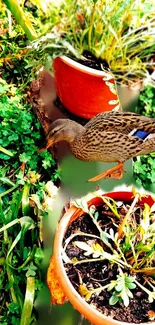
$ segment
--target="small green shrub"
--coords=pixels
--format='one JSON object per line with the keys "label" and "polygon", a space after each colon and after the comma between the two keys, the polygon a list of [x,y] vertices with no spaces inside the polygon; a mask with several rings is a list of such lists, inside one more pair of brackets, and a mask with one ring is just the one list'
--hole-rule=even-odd
{"label": "small green shrub", "polygon": [[[144,188],[148,188],[149,187],[151,183],[155,183],[155,153],[139,157],[133,159],[133,166],[134,176],[136,180],[137,183],[144,186]],[[137,113],[143,115],[150,117],[155,118],[155,88],[150,86],[146,86],[143,90],[140,95],[138,103],[136,110]]]}

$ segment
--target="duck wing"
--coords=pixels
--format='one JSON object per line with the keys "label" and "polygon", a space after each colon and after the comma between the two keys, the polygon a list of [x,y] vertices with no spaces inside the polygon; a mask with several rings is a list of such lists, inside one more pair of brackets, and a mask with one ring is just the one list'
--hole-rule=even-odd
{"label": "duck wing", "polygon": [[155,152],[155,133],[152,137],[145,140],[142,139],[137,136],[132,135],[128,135],[115,131],[104,131],[100,132],[99,129],[97,134],[93,134],[89,132],[91,130],[86,130],[82,136],[80,140],[82,144],[82,155],[87,158],[84,160],[93,160],[115,162],[113,161],[122,162],[134,157],[152,153]]}
{"label": "duck wing", "polygon": [[139,115],[135,113],[129,112],[107,112],[99,114],[85,125],[85,131],[82,137],[83,147],[87,148],[87,150],[93,154],[101,160],[101,158],[109,157],[109,161],[116,157],[117,157],[117,161],[124,161],[133,157],[150,153],[155,152],[155,119]]}
{"label": "duck wing", "polygon": [[123,162],[133,157],[138,156],[140,151],[141,151],[141,147],[143,144],[143,140],[135,136],[131,136],[115,131],[104,131],[100,132],[98,129],[98,134],[96,135],[90,133],[89,130],[86,130],[82,137],[83,148],[82,150],[83,154],[87,154],[88,157],[89,155],[90,160],[94,160],[90,158],[96,157],[95,158],[95,160],[104,161],[113,161]]}
{"label": "duck wing", "polygon": [[[120,133],[129,135],[131,132],[131,135],[136,133],[136,131],[146,132],[146,136],[150,134],[151,134],[155,133],[155,119],[144,116],[131,112],[116,112],[113,111],[109,112],[101,113],[97,115],[86,124],[85,127],[88,131],[88,129],[92,130],[100,130],[100,132],[105,131],[115,131]],[[137,136],[141,138],[141,135],[137,135]]]}

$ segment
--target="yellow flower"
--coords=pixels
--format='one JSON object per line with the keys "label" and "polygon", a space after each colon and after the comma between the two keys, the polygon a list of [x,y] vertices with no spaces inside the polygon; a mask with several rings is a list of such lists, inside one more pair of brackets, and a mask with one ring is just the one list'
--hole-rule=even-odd
{"label": "yellow flower", "polygon": [[52,255],[50,262],[50,263],[47,274],[47,283],[52,297],[51,299],[53,304],[55,304],[62,305],[66,300],[65,294],[64,293],[59,283],[57,276],[56,269],[54,261],[54,256]]}
{"label": "yellow flower", "polygon": [[103,32],[103,23],[101,22],[97,22],[96,27],[96,34],[97,32],[100,36]]}

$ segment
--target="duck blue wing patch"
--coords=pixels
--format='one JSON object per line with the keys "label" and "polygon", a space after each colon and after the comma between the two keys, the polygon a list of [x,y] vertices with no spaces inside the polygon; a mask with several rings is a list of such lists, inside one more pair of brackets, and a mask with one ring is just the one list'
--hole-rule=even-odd
{"label": "duck blue wing patch", "polygon": [[148,137],[149,133],[144,131],[138,130],[132,135],[136,136],[141,139],[144,140]]}

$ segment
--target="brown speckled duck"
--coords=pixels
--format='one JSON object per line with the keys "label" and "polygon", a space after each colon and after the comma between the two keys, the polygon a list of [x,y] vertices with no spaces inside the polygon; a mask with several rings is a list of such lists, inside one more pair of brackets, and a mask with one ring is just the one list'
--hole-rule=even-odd
{"label": "brown speckled duck", "polygon": [[90,181],[97,181],[102,178],[113,178],[118,179],[122,178],[124,170],[123,165],[125,161],[131,158],[155,152],[155,119],[143,116],[130,112],[116,112],[112,111],[99,114],[93,118],[84,126],[81,125],[69,119],[58,119],[51,124],[47,137],[46,148],[39,150],[40,152],[48,148],[58,142],[64,140],[68,142],[71,151],[74,156],[79,159],[85,161],[117,162],[118,165],[89,180]]}

